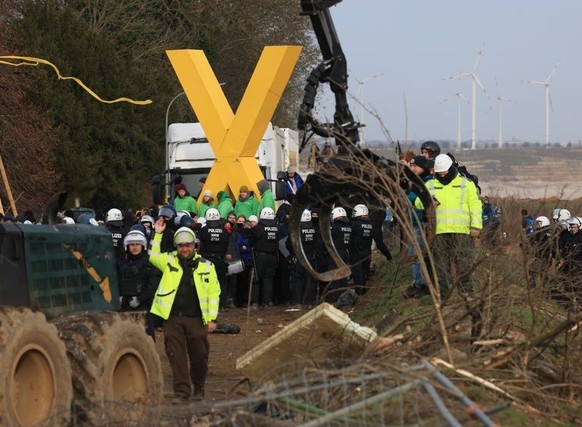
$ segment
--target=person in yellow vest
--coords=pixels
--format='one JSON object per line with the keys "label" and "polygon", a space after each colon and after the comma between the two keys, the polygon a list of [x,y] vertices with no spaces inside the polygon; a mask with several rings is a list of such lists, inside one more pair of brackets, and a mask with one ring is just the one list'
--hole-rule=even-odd
{"label": "person in yellow vest", "polygon": [[174,243],[177,251],[161,253],[160,246],[163,232],[167,226],[161,216],[155,223],[155,235],[152,242],[149,260],[157,268],[162,271],[162,277],[154,298],[150,312],[164,319],[165,350],[172,370],[174,396],[177,401],[187,401],[192,395],[192,384],[194,389],[193,397],[198,400],[204,397],[204,388],[208,370],[209,348],[208,333],[214,332],[219,308],[220,284],[213,264],[196,253],[195,249],[196,239],[194,232],[189,227],[181,227],[174,233]]}
{"label": "person in yellow vest", "polygon": [[472,292],[472,282],[471,274],[474,246],[474,240],[479,238],[482,227],[482,204],[475,184],[465,177],[460,175],[449,156],[445,154],[439,154],[435,159],[434,167],[435,179],[427,181],[425,184],[432,196],[435,207],[436,227],[436,234],[433,246],[433,255],[438,276],[441,296],[446,296],[455,280],[454,275],[457,271],[460,290],[465,293]]}

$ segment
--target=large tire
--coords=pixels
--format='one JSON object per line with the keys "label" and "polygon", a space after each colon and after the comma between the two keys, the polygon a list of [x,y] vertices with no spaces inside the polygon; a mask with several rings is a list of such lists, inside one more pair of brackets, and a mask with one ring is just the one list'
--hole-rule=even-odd
{"label": "large tire", "polygon": [[71,405],[73,394],[71,382],[71,371],[64,344],[59,338],[57,329],[46,321],[45,316],[41,313],[33,313],[30,309],[22,308],[0,307],[0,426],[67,426],[71,416]]}
{"label": "large tire", "polygon": [[113,312],[84,312],[61,317],[55,320],[61,338],[65,343],[72,369],[74,396],[74,407],[77,424],[99,426],[106,425],[145,426],[158,424],[161,414],[161,404],[163,397],[163,379],[160,359],[152,339],[145,332],[145,326],[130,315]]}

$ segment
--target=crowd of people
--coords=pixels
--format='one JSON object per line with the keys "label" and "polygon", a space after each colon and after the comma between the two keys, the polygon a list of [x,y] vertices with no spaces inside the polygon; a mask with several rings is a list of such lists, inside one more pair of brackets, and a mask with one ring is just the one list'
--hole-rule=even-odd
{"label": "crowd of people", "polygon": [[[530,284],[535,287],[551,281],[550,297],[570,303],[575,299],[580,300],[580,280],[582,269],[582,234],[580,230],[582,226],[582,216],[575,216],[566,208],[555,208],[552,214],[552,221],[548,216],[542,215],[535,218],[528,214],[527,210],[522,210],[522,228],[528,237],[530,245],[532,262],[529,269]],[[562,280],[548,280],[549,275],[555,272],[562,276]]]}
{"label": "crowd of people", "polygon": [[[111,208],[102,217],[65,210],[58,215],[63,224],[83,224],[107,227],[111,235],[117,263],[121,309],[146,311],[146,331],[155,341],[155,329],[163,323],[166,351],[172,370],[175,397],[180,400],[203,397],[209,354],[208,333],[215,331],[218,314],[235,307],[248,307],[252,310],[268,310],[273,304],[288,305],[295,309],[309,308],[323,301],[340,306],[350,306],[368,290],[373,242],[381,254],[388,260],[393,259],[384,240],[392,217],[388,201],[367,201],[358,196],[347,197],[347,206],[334,206],[331,212],[331,238],[341,260],[351,266],[351,277],[320,283],[310,275],[295,253],[289,237],[291,202],[304,181],[295,167],[287,168],[286,199],[277,208],[268,180],[257,182],[260,198],[256,198],[248,185],[241,185],[235,201],[225,190],[206,188],[204,178],[197,196],[193,197],[183,183],[175,184],[173,201],[160,207],[154,206],[134,212]],[[499,218],[499,214],[486,197],[481,197],[477,179],[431,140],[421,145],[420,155],[408,151],[401,156],[401,162],[422,180],[431,196],[436,218],[436,235],[431,248],[425,246],[424,232],[426,220],[422,203],[415,191],[407,190],[410,219],[418,245],[409,246],[413,282],[403,296],[413,298],[429,294],[427,271],[422,269],[418,255],[430,251],[435,264],[441,297],[446,297],[457,282],[460,292],[466,295],[472,292],[472,253],[485,225]],[[534,218],[524,210],[522,225],[539,260],[562,257],[565,271],[578,274],[582,259],[582,218],[573,216],[565,209],[556,209],[553,216],[554,227],[545,215]],[[306,259],[316,271],[322,273],[337,267],[323,242],[317,206],[302,211],[298,236]],[[34,224],[36,220],[30,211],[16,218],[6,214],[0,220]],[[201,192],[202,201],[196,204]]]}

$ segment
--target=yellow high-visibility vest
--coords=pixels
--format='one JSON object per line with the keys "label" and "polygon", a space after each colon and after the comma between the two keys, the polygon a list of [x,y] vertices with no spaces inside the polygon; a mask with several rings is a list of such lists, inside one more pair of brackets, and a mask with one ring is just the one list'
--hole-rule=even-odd
{"label": "yellow high-visibility vest", "polygon": [[470,234],[470,228],[482,229],[482,203],[479,197],[475,184],[466,178],[458,174],[448,185],[444,185],[435,179],[426,182],[426,187],[435,200],[436,234],[453,233]]}
{"label": "yellow high-visibility vest", "polygon": [[[172,308],[180,281],[182,277],[183,271],[177,256],[177,252],[165,253],[160,253],[160,245],[162,237],[162,233],[156,233],[153,240],[149,259],[152,264],[162,272],[162,277],[155,295],[150,312],[159,316],[164,319],[168,319]],[[220,286],[214,266],[210,261],[202,259],[199,255],[196,256],[201,259],[193,273],[194,283],[200,303],[203,323],[206,324],[215,320],[218,315],[219,306]]]}

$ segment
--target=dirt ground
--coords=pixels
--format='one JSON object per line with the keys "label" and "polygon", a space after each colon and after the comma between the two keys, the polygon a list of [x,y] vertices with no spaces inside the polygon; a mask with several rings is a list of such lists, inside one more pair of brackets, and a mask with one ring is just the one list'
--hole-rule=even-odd
{"label": "dirt ground", "polygon": [[[238,325],[241,329],[240,334],[213,334],[209,337],[210,343],[210,366],[206,386],[206,401],[215,401],[227,399],[233,388],[244,378],[236,369],[236,360],[245,353],[259,344],[296,319],[305,314],[307,310],[297,311],[287,311],[288,306],[273,306],[266,309],[252,310],[248,312],[247,308],[237,308],[231,309],[219,315],[218,323],[229,323]],[[172,377],[167,357],[164,350],[163,337],[163,332],[156,332],[156,346],[161,357],[165,386],[165,396],[168,401],[172,398]],[[248,391],[248,386],[244,389]]]}

